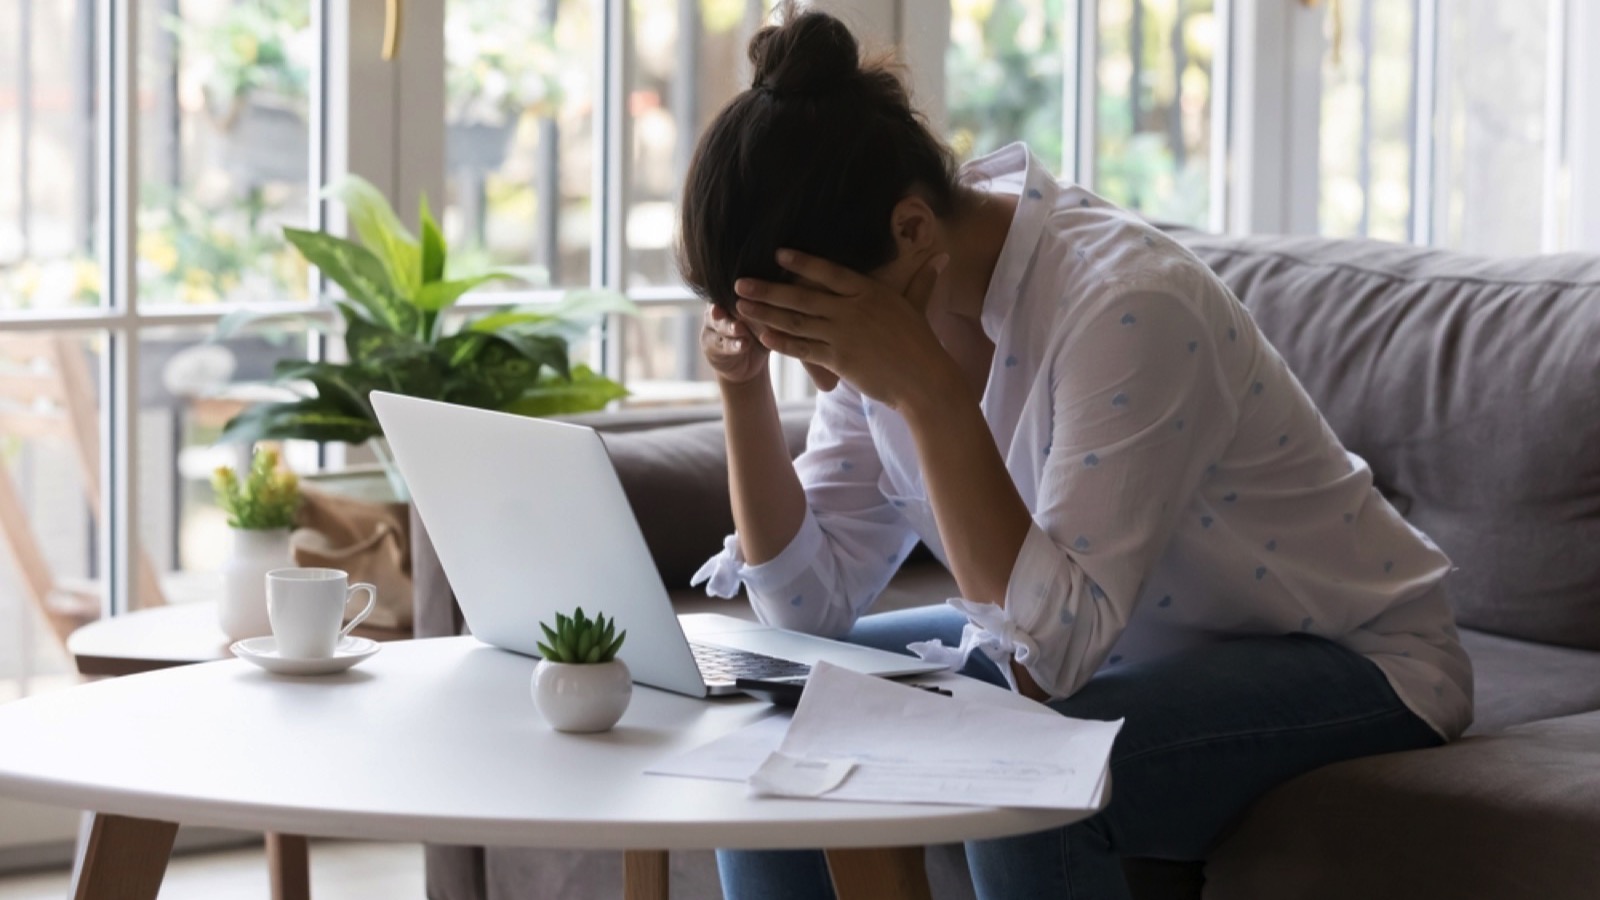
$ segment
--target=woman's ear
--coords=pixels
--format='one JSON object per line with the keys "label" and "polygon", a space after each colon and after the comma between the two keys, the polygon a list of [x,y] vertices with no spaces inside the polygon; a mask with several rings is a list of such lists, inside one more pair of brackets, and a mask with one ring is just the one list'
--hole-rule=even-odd
{"label": "woman's ear", "polygon": [[894,206],[891,212],[891,229],[896,244],[897,258],[908,259],[919,258],[935,248],[936,241],[937,218],[930,206],[921,196],[914,193],[905,197]]}

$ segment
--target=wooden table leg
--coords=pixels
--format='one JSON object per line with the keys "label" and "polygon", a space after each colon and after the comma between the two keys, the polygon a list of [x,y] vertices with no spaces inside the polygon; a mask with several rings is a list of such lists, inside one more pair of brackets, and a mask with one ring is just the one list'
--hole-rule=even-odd
{"label": "wooden table leg", "polygon": [[89,829],[86,845],[82,850],[82,863],[73,892],[74,900],[156,900],[178,829],[178,824],[96,813]]}
{"label": "wooden table leg", "polygon": [[624,856],[624,900],[668,900],[669,886],[669,859],[667,851],[625,851]]}
{"label": "wooden table leg", "polygon": [[924,856],[922,847],[901,847],[895,848],[832,849],[825,852],[838,900],[932,900],[924,864]]}
{"label": "wooden table leg", "polygon": [[272,900],[310,900],[310,883],[307,839],[303,836],[269,832],[264,836],[269,870]]}

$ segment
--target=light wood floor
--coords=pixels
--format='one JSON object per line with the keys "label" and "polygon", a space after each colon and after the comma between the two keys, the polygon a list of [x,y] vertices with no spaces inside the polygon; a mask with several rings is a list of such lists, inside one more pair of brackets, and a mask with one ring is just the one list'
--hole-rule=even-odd
{"label": "light wood floor", "polygon": [[[420,845],[330,841],[311,844],[312,900],[421,900],[424,896],[423,855]],[[170,864],[160,894],[161,900],[267,900],[269,892],[264,853],[260,848],[176,855]],[[65,870],[32,874],[0,877],[0,900],[60,900],[69,896],[69,875]]]}

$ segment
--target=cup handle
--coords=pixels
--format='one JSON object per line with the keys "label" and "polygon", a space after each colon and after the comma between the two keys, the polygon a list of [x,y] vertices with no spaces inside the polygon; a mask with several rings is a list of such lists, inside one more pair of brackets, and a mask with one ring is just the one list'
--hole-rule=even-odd
{"label": "cup handle", "polygon": [[368,597],[367,602],[363,609],[342,628],[338,636],[340,640],[348,636],[351,631],[369,616],[376,606],[376,589],[374,585],[367,583],[357,583],[348,588],[346,598],[346,606],[358,591],[365,591]]}

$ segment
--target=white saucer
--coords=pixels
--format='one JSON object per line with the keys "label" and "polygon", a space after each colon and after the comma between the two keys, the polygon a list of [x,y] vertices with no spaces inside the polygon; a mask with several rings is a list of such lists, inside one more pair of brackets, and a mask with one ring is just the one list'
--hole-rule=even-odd
{"label": "white saucer", "polygon": [[302,676],[332,674],[345,671],[381,650],[381,645],[372,640],[358,637],[346,637],[337,645],[333,656],[325,658],[303,658],[282,656],[278,651],[275,638],[271,636],[244,639],[231,645],[230,650],[233,654],[273,673]]}

